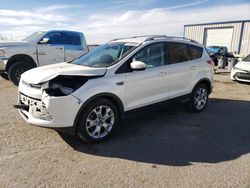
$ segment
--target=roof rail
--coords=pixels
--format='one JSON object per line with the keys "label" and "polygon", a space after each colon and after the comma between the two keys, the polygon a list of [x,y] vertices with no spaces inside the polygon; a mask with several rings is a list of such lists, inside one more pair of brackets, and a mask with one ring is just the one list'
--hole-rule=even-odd
{"label": "roof rail", "polygon": [[[193,42],[198,44],[200,43],[192,39],[190,39],[183,37],[168,36],[166,35],[140,35],[142,36],[138,36],[128,37],[131,38],[135,38],[144,37],[148,37],[143,41],[145,42],[157,39],[172,39],[183,40]],[[111,41],[115,41],[125,39],[129,39],[127,38],[119,38],[115,39],[111,40]]]}
{"label": "roof rail", "polygon": [[126,37],[113,39],[110,41],[115,41],[124,39],[135,38],[145,37],[146,39],[146,37],[149,38],[156,37],[156,36],[160,37],[160,36],[164,37],[167,35],[137,35],[139,36],[135,36],[124,38]]}
{"label": "roof rail", "polygon": [[190,39],[183,37],[168,36],[166,35],[154,35],[156,36],[152,36],[146,39],[145,42],[147,41],[154,40],[158,38],[159,40],[159,38],[172,39],[183,40],[192,42],[197,43],[199,44],[200,43],[192,39]]}

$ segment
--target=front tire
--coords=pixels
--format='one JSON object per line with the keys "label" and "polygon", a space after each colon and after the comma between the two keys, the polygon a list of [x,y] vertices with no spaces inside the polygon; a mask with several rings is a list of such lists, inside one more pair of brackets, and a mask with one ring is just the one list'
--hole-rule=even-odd
{"label": "front tire", "polygon": [[14,84],[14,85],[18,86],[19,85],[20,77],[21,79],[21,74],[22,74],[26,71],[32,68],[32,66],[27,63],[23,62],[18,62],[14,63],[9,69],[8,72],[8,76],[9,80],[13,82]]}
{"label": "front tire", "polygon": [[79,122],[77,131],[77,135],[84,141],[88,143],[95,143],[100,142],[108,138],[111,134],[116,126],[117,123],[119,119],[119,116],[118,111],[116,107],[113,103],[108,100],[104,98],[100,98],[90,103],[87,107],[83,109],[82,115]]}
{"label": "front tire", "polygon": [[191,111],[194,112],[198,113],[199,112],[203,111],[207,104],[208,100],[208,87],[204,84],[199,84],[199,85],[195,87],[191,95],[191,98],[189,106]]}

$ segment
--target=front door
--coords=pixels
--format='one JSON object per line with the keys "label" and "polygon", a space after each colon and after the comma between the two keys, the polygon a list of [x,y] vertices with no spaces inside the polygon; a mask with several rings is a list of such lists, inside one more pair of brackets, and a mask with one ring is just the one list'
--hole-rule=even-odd
{"label": "front door", "polygon": [[135,56],[131,58],[134,61],[140,61],[144,62],[147,66],[146,70],[140,71],[135,71],[126,73],[125,85],[126,95],[126,99],[125,110],[131,110],[136,108],[145,106],[168,99],[169,80],[168,71],[168,65],[166,65],[165,56],[165,43],[155,43],[145,47],[141,50],[135,54]]}
{"label": "front door", "polygon": [[65,61],[64,48],[64,47],[62,44],[62,34],[59,32],[51,32],[46,35],[45,36],[41,41],[46,40],[48,41],[46,43],[40,42],[38,43],[37,48],[37,54],[39,65],[40,66],[46,65],[63,62]]}

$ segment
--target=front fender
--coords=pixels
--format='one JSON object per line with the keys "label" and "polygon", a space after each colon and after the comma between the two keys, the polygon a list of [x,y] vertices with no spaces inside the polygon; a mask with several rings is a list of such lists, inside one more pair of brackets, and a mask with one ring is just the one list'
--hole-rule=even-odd
{"label": "front fender", "polygon": [[29,45],[25,46],[17,46],[7,47],[3,48],[6,53],[9,60],[13,57],[17,55],[26,55],[32,58],[35,63],[37,64],[37,57],[36,50],[36,46],[32,45]]}

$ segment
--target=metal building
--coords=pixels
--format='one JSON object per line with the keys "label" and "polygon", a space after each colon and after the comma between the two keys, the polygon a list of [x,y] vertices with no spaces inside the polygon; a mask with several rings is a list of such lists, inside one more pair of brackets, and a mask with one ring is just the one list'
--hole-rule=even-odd
{"label": "metal building", "polygon": [[238,21],[221,22],[211,23],[197,24],[185,25],[184,28],[184,37],[192,39],[197,41],[202,44],[206,46],[227,46],[229,51],[234,53],[235,54],[245,55],[250,54],[250,20],[242,20]]}

